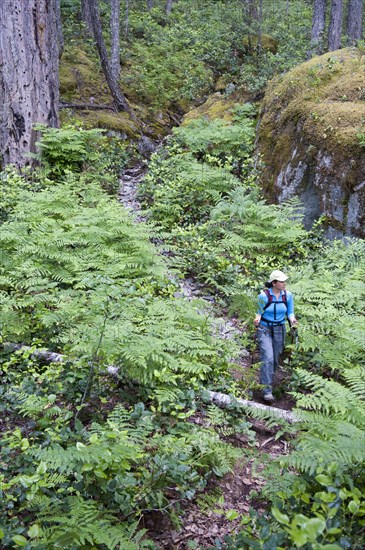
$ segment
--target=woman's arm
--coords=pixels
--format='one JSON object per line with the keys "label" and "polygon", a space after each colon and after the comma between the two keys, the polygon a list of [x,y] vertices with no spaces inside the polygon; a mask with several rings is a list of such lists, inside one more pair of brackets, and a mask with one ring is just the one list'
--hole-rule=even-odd
{"label": "woman's arm", "polygon": [[288,292],[287,295],[287,306],[288,310],[287,313],[289,321],[291,325],[296,325],[298,322],[295,316],[294,311],[294,299],[292,293]]}

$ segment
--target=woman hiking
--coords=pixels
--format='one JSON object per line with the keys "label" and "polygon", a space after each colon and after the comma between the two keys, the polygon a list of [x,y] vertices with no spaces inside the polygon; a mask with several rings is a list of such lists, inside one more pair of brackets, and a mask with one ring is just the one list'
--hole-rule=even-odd
{"label": "woman hiking", "polygon": [[284,348],[286,330],[285,323],[287,317],[291,326],[298,324],[294,314],[294,302],[292,293],[286,290],[286,282],[289,277],[279,270],[275,270],[270,274],[269,281],[265,284],[266,289],[261,292],[258,297],[258,308],[254,323],[257,328],[257,339],[259,344],[261,368],[260,369],[260,382],[263,386],[263,399],[270,402],[274,401],[274,397],[272,393],[272,389],[274,373],[278,367],[279,357]]}

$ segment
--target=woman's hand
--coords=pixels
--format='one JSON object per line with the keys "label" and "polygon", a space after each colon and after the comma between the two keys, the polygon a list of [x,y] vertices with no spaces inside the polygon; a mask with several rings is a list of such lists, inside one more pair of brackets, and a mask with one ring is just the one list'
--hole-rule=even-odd
{"label": "woman's hand", "polygon": [[257,314],[253,322],[254,322],[255,327],[258,327],[261,319],[261,315]]}

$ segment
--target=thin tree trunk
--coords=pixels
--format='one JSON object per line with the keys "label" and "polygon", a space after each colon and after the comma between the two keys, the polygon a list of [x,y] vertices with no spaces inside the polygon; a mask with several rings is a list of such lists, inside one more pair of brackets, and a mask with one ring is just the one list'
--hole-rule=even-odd
{"label": "thin tree trunk", "polygon": [[167,0],[166,2],[166,6],[165,11],[167,16],[170,15],[172,7],[173,1],[174,0]]}
{"label": "thin tree trunk", "polygon": [[1,1],[0,6],[0,147],[3,165],[12,163],[19,167],[30,163],[27,153],[36,151],[36,143],[40,134],[33,129],[35,124],[40,123],[53,127],[58,127],[59,79],[59,36],[57,26],[57,0],[28,0],[24,2]]}
{"label": "thin tree trunk", "polygon": [[147,9],[150,10],[154,7],[154,0],[147,0]]}
{"label": "thin tree trunk", "polygon": [[311,47],[307,57],[311,57],[312,53],[321,54],[323,47],[323,36],[325,27],[326,13],[326,8],[327,0],[315,0],[314,3],[312,23],[311,43]]}
{"label": "thin tree trunk", "polygon": [[256,0],[240,0],[243,6],[244,18],[247,29],[248,35],[248,50],[252,52],[253,46],[253,42],[252,37],[257,34],[258,13],[257,11]]}
{"label": "thin tree trunk", "polygon": [[333,51],[339,49],[341,45],[342,24],[342,20],[343,4],[342,0],[332,0],[331,13],[329,30],[328,41],[328,51]]}
{"label": "thin tree trunk", "polygon": [[56,22],[58,38],[59,58],[61,58],[63,52],[64,46],[64,41],[62,29],[61,14],[61,8],[60,4],[61,0],[56,0],[56,18],[57,24]]}
{"label": "thin tree trunk", "polygon": [[120,89],[118,84],[113,77],[108,57],[106,48],[102,34],[101,24],[97,2],[97,0],[89,0],[89,6],[92,26],[93,32],[103,71],[111,93],[113,97],[117,110],[123,110],[129,113],[133,120],[137,119],[127,100]]}
{"label": "thin tree trunk", "polygon": [[117,82],[119,82],[121,66],[120,65],[120,0],[111,0],[111,17],[110,21],[111,33],[111,49],[110,62],[113,79]]}
{"label": "thin tree trunk", "polygon": [[263,0],[259,0],[259,4],[258,23],[258,40],[257,45],[258,53],[261,53],[262,49],[262,24],[263,4]]}
{"label": "thin tree trunk", "polygon": [[362,33],[362,27],[363,5],[363,0],[349,0],[348,6],[347,21],[347,40],[349,45],[351,46],[355,45],[357,41],[361,39]]}
{"label": "thin tree trunk", "polygon": [[129,29],[129,0],[125,0],[125,37],[126,41],[128,39]]}
{"label": "thin tree trunk", "polygon": [[89,35],[93,35],[93,32],[91,18],[89,6],[89,0],[81,0],[81,18],[84,23],[85,23],[87,31],[91,34]]}

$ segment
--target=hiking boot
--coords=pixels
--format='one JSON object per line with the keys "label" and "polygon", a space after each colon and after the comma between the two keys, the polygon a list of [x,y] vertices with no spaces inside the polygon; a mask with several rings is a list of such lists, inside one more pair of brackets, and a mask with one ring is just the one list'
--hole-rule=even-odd
{"label": "hiking boot", "polygon": [[275,399],[272,393],[270,392],[263,394],[263,398],[264,400],[269,402],[273,402]]}

